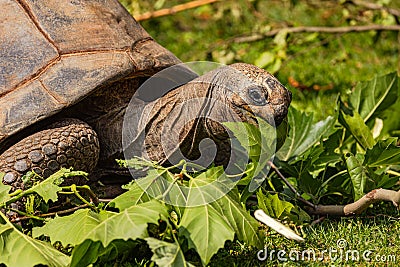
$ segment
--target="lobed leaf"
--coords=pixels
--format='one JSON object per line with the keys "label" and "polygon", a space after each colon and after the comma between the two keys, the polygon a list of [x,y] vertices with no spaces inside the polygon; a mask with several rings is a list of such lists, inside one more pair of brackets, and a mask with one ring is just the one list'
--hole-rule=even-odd
{"label": "lobed leaf", "polygon": [[239,142],[242,147],[246,150],[248,158],[253,161],[257,161],[259,157],[260,153],[261,147],[260,148],[261,138],[260,131],[257,126],[248,123],[242,122],[224,122],[223,125],[227,127],[231,131],[232,131],[234,136]]}
{"label": "lobed leaf", "polygon": [[[261,247],[263,243],[263,238],[261,234],[258,230],[258,223],[240,203],[238,191],[233,190],[227,194],[223,194],[224,187],[213,186],[210,190],[202,191],[200,196],[205,200],[219,190],[218,195],[223,195],[221,198],[209,204],[195,207],[190,207],[185,209],[180,223],[178,227],[180,234],[185,236],[189,241],[189,248],[193,248],[198,252],[203,263],[207,264],[213,255],[217,252],[219,248],[223,247],[226,240],[233,240],[235,233],[238,239],[256,247]],[[199,176],[191,181],[191,186],[196,187],[201,187],[210,183],[206,176]],[[194,195],[190,194],[189,195],[189,201],[195,201],[190,198],[198,198],[199,194]]]}
{"label": "lobed leaf", "polygon": [[131,183],[125,186],[124,185],[124,189],[127,189],[128,191],[118,196],[111,201],[107,206],[112,207],[118,208],[121,211],[134,205],[135,205],[149,201],[150,201],[150,197],[148,195],[143,189],[136,181],[132,181]]}
{"label": "lobed leaf", "polygon": [[329,136],[333,131],[333,127],[337,118],[329,116],[324,120],[320,121],[316,123],[313,122],[313,114],[308,114],[298,111],[291,107],[288,113],[288,122],[290,126],[289,135],[283,145],[276,154],[279,159],[283,161],[287,161],[301,155],[310,148],[321,140],[322,136],[323,137]]}
{"label": "lobed leaf", "polygon": [[[264,120],[258,117],[258,127],[248,123],[230,122],[224,123],[233,133],[235,137],[239,142],[241,146],[247,152],[246,156],[242,156],[241,158],[249,158],[252,165],[243,164],[247,169],[246,171],[247,175],[240,183],[243,185],[247,185],[247,191],[251,193],[255,191],[264,181],[266,176],[270,168],[267,161],[273,160],[276,150],[277,141],[284,143],[283,142],[283,135],[287,130],[287,126],[286,122],[278,129],[272,126]],[[277,134],[278,130],[280,135]]]}
{"label": "lobed leaf", "polygon": [[235,233],[240,241],[242,241],[249,245],[259,248],[263,246],[264,237],[263,233],[258,230],[259,224],[256,219],[254,219],[246,209],[240,204],[239,197],[237,190],[233,190],[224,197],[211,204],[213,206],[219,211],[222,217],[226,219],[229,224],[235,231]]}
{"label": "lobed leaf", "polygon": [[398,97],[398,91],[397,82],[398,78],[396,73],[392,73],[387,75],[379,77],[376,77],[370,81],[358,83],[354,91],[350,94],[349,101],[353,109],[359,113],[364,122],[366,122],[372,118],[380,115],[380,113],[388,108],[395,103]]}
{"label": "lobed leaf", "polygon": [[274,218],[281,219],[286,215],[290,214],[291,211],[294,206],[292,203],[279,199],[278,194],[271,194],[267,192],[266,194],[263,194],[261,190],[260,189],[257,193],[258,207],[263,210],[266,214]]}
{"label": "lobed leaf", "polygon": [[187,188],[187,192],[186,207],[201,206],[205,204],[211,203],[224,196],[231,190],[235,187],[237,180],[241,177],[229,177],[225,172],[223,166],[218,166],[216,167],[212,167],[201,173],[193,179],[191,179]]}
{"label": "lobed leaf", "polygon": [[[166,169],[156,169],[152,168],[148,171],[146,176],[142,178],[136,179],[134,183],[135,183],[144,191],[140,194],[140,189],[136,188],[136,192],[131,192],[141,195],[137,201],[141,202],[145,201],[149,198],[153,198],[161,200],[169,204],[180,206],[185,206],[187,198],[187,187],[183,186],[177,182],[178,179],[173,173]],[[118,199],[118,201],[122,199]]]}
{"label": "lobed leaf", "polygon": [[0,224],[0,263],[4,264],[9,267],[32,266],[40,265],[55,266],[68,266],[70,260],[69,257],[58,251],[49,244],[32,238],[17,230],[11,223],[7,222],[6,224]]}
{"label": "lobed leaf", "polygon": [[350,111],[344,107],[344,106],[341,102],[340,106],[341,110],[340,109],[339,121],[352,135],[361,146],[364,150],[369,149],[373,147],[375,143],[372,133],[368,126],[365,123],[363,119],[357,111]]}
{"label": "lobed leaf", "polygon": [[157,224],[161,217],[164,221],[169,216],[165,205],[155,200],[133,206],[126,209],[119,213],[115,213],[106,211],[100,211],[100,213],[96,213],[88,209],[77,210],[74,214],[62,217],[57,217],[42,227],[34,227],[32,233],[33,237],[38,237],[42,235],[49,236],[52,243],[59,241],[65,246],[69,244],[74,245],[80,244],[87,239],[94,241],[99,241],[106,247],[112,241],[118,239],[128,240],[129,239],[143,238],[147,237],[147,224],[152,223]]}
{"label": "lobed leaf", "polygon": [[108,245],[107,247],[103,247],[100,241],[93,242],[93,241],[87,239],[82,243],[74,247],[71,256],[71,262],[69,267],[73,267],[90,266],[90,264],[96,263],[96,266],[107,266],[110,264],[114,264],[119,258],[127,256],[130,257],[134,254],[140,255],[137,247],[139,243],[138,241],[130,240],[125,241],[123,240],[115,240]]}
{"label": "lobed leaf", "polygon": [[46,203],[50,200],[54,202],[58,200],[58,196],[57,193],[62,190],[59,186],[64,180],[65,178],[77,176],[87,176],[87,173],[80,171],[73,171],[70,169],[63,168],[58,171],[39,183],[35,184],[31,188],[27,189],[32,192],[35,192],[41,196]]}
{"label": "lobed leaf", "polygon": [[234,236],[234,231],[232,228],[213,205],[202,205],[202,206],[186,208],[178,228],[179,232],[179,235],[183,235],[187,238],[189,249],[194,248],[199,255],[204,265],[206,265],[217,251],[224,246],[226,240],[233,240]]}
{"label": "lobed leaf", "polygon": [[51,242],[53,243],[57,241],[61,242],[63,246],[71,245],[74,246],[79,244],[83,242],[91,231],[108,218],[116,215],[116,213],[105,211],[100,211],[100,213],[97,213],[89,209],[81,209],[76,211],[72,214],[67,216],[57,217],[51,220],[41,227],[36,227],[32,229],[32,237],[38,237],[44,235],[50,237]]}
{"label": "lobed leaf", "polygon": [[99,257],[99,255],[104,248],[101,244],[101,242],[94,242],[91,240],[87,239],[80,244],[74,247],[71,257],[71,260],[70,267],[88,266],[91,264],[95,263]]}
{"label": "lobed leaf", "polygon": [[[215,192],[222,191],[224,190],[214,186],[210,186],[214,180],[205,175],[204,175],[190,181],[190,186],[194,188],[203,188],[203,190],[196,192],[193,189],[188,196],[188,201],[191,203],[202,203],[203,205],[192,207],[187,207],[184,212],[178,227],[179,234],[187,237],[189,249],[194,248],[198,253],[204,265],[208,263],[211,258],[218,250],[224,246],[226,240],[233,240],[234,236],[234,231],[227,221],[223,218],[218,210],[212,205],[204,203],[210,203],[212,199],[215,200]],[[207,186],[205,191],[204,185]],[[225,191],[222,195],[225,195]]]}

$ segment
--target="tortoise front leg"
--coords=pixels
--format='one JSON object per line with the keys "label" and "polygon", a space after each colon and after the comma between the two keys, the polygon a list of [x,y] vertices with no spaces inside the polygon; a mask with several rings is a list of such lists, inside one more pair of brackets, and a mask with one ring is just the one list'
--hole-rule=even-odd
{"label": "tortoise front leg", "polygon": [[5,172],[2,183],[12,185],[13,191],[17,189],[24,189],[24,185],[21,178],[23,174],[29,171],[33,171],[44,178],[48,177],[63,167],[71,167],[75,170],[80,170],[90,172],[96,166],[99,156],[99,144],[96,133],[88,124],[76,119],[65,119],[52,124],[48,128],[30,135],[14,145],[0,155],[0,172]]}

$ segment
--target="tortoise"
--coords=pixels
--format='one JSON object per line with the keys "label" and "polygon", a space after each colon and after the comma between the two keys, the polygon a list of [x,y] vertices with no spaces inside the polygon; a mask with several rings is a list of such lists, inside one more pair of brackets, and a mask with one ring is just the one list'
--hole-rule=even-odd
{"label": "tortoise", "polygon": [[[46,178],[62,167],[68,167],[89,172],[95,181],[104,177],[116,180],[129,172],[116,164],[115,159],[124,157],[121,136],[124,116],[132,97],[148,78],[164,69],[182,63],[179,59],[155,41],[134,19],[117,0],[51,0],[45,1],[23,0],[0,0],[1,13],[0,74],[0,172],[5,173],[2,182],[17,188],[25,188],[21,178],[24,173],[30,170]],[[235,109],[241,121],[254,121],[255,115],[274,120],[277,126],[286,116],[291,99],[291,93],[274,77],[264,70],[249,64],[237,63],[227,67],[223,67],[204,75],[206,81],[222,84],[222,86],[211,86],[207,83],[186,83],[163,92],[155,101],[160,104],[150,112],[150,122],[144,127],[148,132],[144,138],[150,159],[165,162],[167,155],[160,147],[160,125],[173,110],[176,103],[182,103],[199,95],[209,98],[216,95]],[[180,148],[189,159],[197,157],[196,147],[202,138],[211,136],[217,143],[226,141],[227,137],[217,122],[205,118],[188,124],[178,140]],[[186,75],[195,81],[202,78],[187,68],[183,68]],[[189,114],[178,114],[174,119],[178,122]],[[226,151],[218,150],[219,159],[226,157]],[[252,85],[243,87],[243,80],[249,80]],[[222,120],[229,120],[224,114],[219,114]],[[184,112],[197,112],[194,107]]]}

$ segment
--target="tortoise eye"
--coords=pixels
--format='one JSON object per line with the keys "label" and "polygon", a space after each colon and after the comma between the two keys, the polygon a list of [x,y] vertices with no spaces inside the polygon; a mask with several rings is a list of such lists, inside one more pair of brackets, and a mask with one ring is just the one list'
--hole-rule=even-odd
{"label": "tortoise eye", "polygon": [[263,92],[261,88],[257,87],[250,87],[248,90],[248,94],[251,100],[255,102],[253,103],[256,105],[265,105],[266,103],[266,96],[264,92]]}

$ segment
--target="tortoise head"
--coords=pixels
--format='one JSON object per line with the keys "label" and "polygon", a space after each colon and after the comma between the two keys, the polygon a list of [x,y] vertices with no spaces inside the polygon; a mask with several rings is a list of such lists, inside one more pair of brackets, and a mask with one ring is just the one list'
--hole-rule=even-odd
{"label": "tortoise head", "polygon": [[267,121],[274,126],[278,126],[283,120],[286,117],[291,100],[291,92],[284,87],[272,74],[260,68],[250,64],[242,63],[236,63],[221,69],[217,75],[219,85],[223,79],[223,86],[227,93],[225,93],[232,108],[239,114],[243,121],[254,122],[257,116]]}
{"label": "tortoise head", "polygon": [[[222,158],[214,162],[224,162],[229,141],[228,133],[223,125],[224,122],[241,121],[256,124],[258,116],[273,126],[278,126],[286,116],[291,100],[291,93],[273,76],[264,70],[252,65],[243,63],[238,63],[228,66],[224,66],[209,72],[189,82],[175,88],[145,107],[143,112],[137,112],[147,115],[129,125],[141,125],[138,132],[144,133],[142,141],[136,142],[137,138],[127,138],[129,146],[135,143],[139,144],[137,151],[146,151],[147,157],[156,161],[163,162],[178,150],[188,159],[196,159],[202,154],[199,149],[200,143],[207,138],[211,138],[217,146],[217,158]],[[133,109],[138,109],[136,104]]]}

